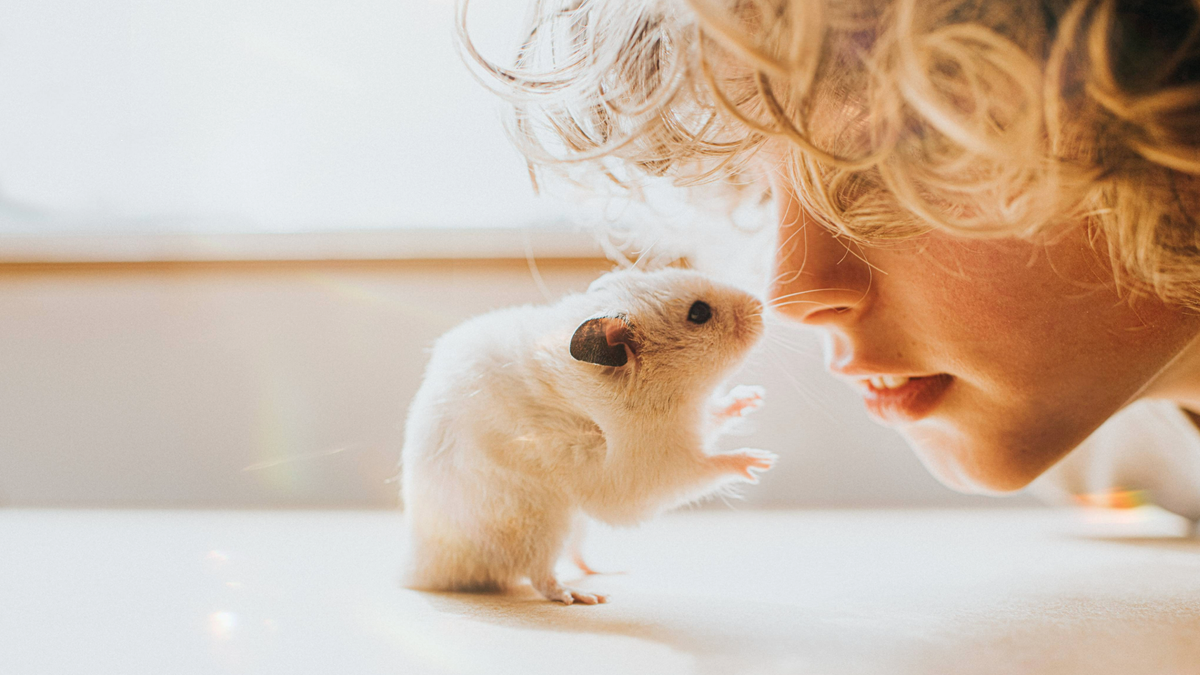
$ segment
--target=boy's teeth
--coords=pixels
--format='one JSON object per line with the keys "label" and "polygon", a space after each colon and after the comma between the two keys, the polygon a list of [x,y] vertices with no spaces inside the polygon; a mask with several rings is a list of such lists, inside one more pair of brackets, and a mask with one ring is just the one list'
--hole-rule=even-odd
{"label": "boy's teeth", "polygon": [[883,376],[873,376],[868,379],[869,384],[876,389],[893,389],[898,388],[907,384],[910,378],[903,376],[897,376],[885,375]]}

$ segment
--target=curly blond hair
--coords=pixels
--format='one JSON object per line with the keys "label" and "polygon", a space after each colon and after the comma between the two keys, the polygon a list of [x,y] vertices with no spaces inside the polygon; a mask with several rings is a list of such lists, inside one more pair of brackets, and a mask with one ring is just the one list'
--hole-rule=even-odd
{"label": "curly blond hair", "polygon": [[753,181],[757,156],[782,157],[793,189],[816,218],[848,237],[875,242],[940,229],[968,236],[1040,237],[1082,223],[1111,258],[1119,281],[1177,303],[1200,309],[1200,244],[1194,215],[1200,204],[1200,0],[839,0],[534,0],[527,37],[510,66],[480,57],[465,32],[467,1],[460,0],[460,44],[513,108],[511,133],[533,167],[590,165],[621,183],[643,176],[667,176],[679,183],[716,181],[735,186]]}

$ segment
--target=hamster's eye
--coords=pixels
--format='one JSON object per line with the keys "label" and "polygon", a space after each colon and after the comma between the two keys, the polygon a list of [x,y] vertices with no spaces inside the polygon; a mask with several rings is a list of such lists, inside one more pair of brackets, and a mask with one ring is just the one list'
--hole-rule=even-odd
{"label": "hamster's eye", "polygon": [[696,301],[690,307],[687,318],[690,322],[698,324],[703,324],[710,320],[712,316],[712,311],[709,305],[702,301]]}

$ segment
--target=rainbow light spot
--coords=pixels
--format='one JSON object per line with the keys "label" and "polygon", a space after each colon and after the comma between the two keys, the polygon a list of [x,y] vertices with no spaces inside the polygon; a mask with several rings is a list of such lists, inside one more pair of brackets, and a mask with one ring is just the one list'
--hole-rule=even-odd
{"label": "rainbow light spot", "polygon": [[1105,492],[1099,493],[1090,493],[1074,495],[1076,502],[1082,506],[1088,507],[1118,509],[1132,509],[1151,503],[1145,490],[1125,490],[1118,487]]}
{"label": "rainbow light spot", "polygon": [[209,633],[216,639],[222,640],[229,639],[236,628],[237,622],[237,614],[227,611],[217,611],[208,616]]}

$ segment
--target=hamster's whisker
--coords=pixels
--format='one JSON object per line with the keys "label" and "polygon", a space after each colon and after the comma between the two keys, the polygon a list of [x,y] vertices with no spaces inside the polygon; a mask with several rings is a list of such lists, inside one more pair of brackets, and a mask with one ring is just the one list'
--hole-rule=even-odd
{"label": "hamster's whisker", "polygon": [[769,281],[765,286],[768,290],[768,294],[772,290],[778,288],[786,288],[795,282],[800,276],[801,272],[798,270],[789,270],[791,271],[781,272]]}
{"label": "hamster's whisker", "polygon": [[[767,283],[767,287],[771,288],[778,284],[785,285],[792,284],[800,275],[800,270],[790,270],[788,271],[779,273]],[[785,277],[788,278],[786,282],[783,281]]]}
{"label": "hamster's whisker", "polygon": [[769,305],[770,310],[785,306],[802,304],[817,305],[824,305],[828,304],[816,300],[800,299],[794,300],[787,300],[780,302],[774,302]]}
{"label": "hamster's whisker", "polygon": [[779,367],[775,369],[790,383],[797,394],[812,407],[818,410],[827,419],[833,422],[838,422],[838,417],[831,408],[827,399],[819,396],[815,388],[811,386],[806,386],[787,368],[787,360],[777,353],[772,353],[769,349],[768,351]]}
{"label": "hamster's whisker", "polygon": [[851,289],[836,287],[831,287],[827,288],[809,289],[772,297],[767,303],[767,306],[774,306],[778,301],[814,293],[831,292],[855,292]]}
{"label": "hamster's whisker", "polygon": [[797,305],[814,305],[820,307],[834,307],[828,303],[812,300],[792,300],[790,301],[782,302],[771,305],[770,307],[773,311],[783,307]]}
{"label": "hamster's whisker", "polygon": [[768,324],[769,330],[764,332],[764,342],[771,344],[776,344],[788,346],[803,347],[807,349],[818,348],[811,335],[801,335],[798,327],[772,314]]}
{"label": "hamster's whisker", "polygon": [[790,300],[781,297],[777,300],[774,300],[768,305],[769,309],[776,309],[789,305],[828,305],[819,300],[806,300],[804,299]]}
{"label": "hamster's whisker", "polygon": [[[775,312],[769,312],[763,316],[766,325],[774,331],[782,331],[793,337],[806,336],[813,336],[811,330],[805,328],[795,322],[795,321]],[[776,333],[775,337],[782,337]]]}
{"label": "hamster's whisker", "polygon": [[822,306],[832,308],[837,307],[840,309],[852,309],[858,306],[866,297],[868,291],[864,291],[858,299],[848,305],[844,305],[840,304],[834,305],[827,302],[812,300],[789,300],[789,298],[807,294],[828,291],[847,291],[851,289],[827,288],[829,289],[813,289],[785,295],[774,298],[766,304],[767,308],[774,310],[791,305],[804,304],[808,304]]}
{"label": "hamster's whisker", "polygon": [[808,356],[816,354],[819,350],[818,346],[805,342],[790,342],[784,339],[776,337],[765,337],[766,344],[778,346],[788,350],[797,354]]}

